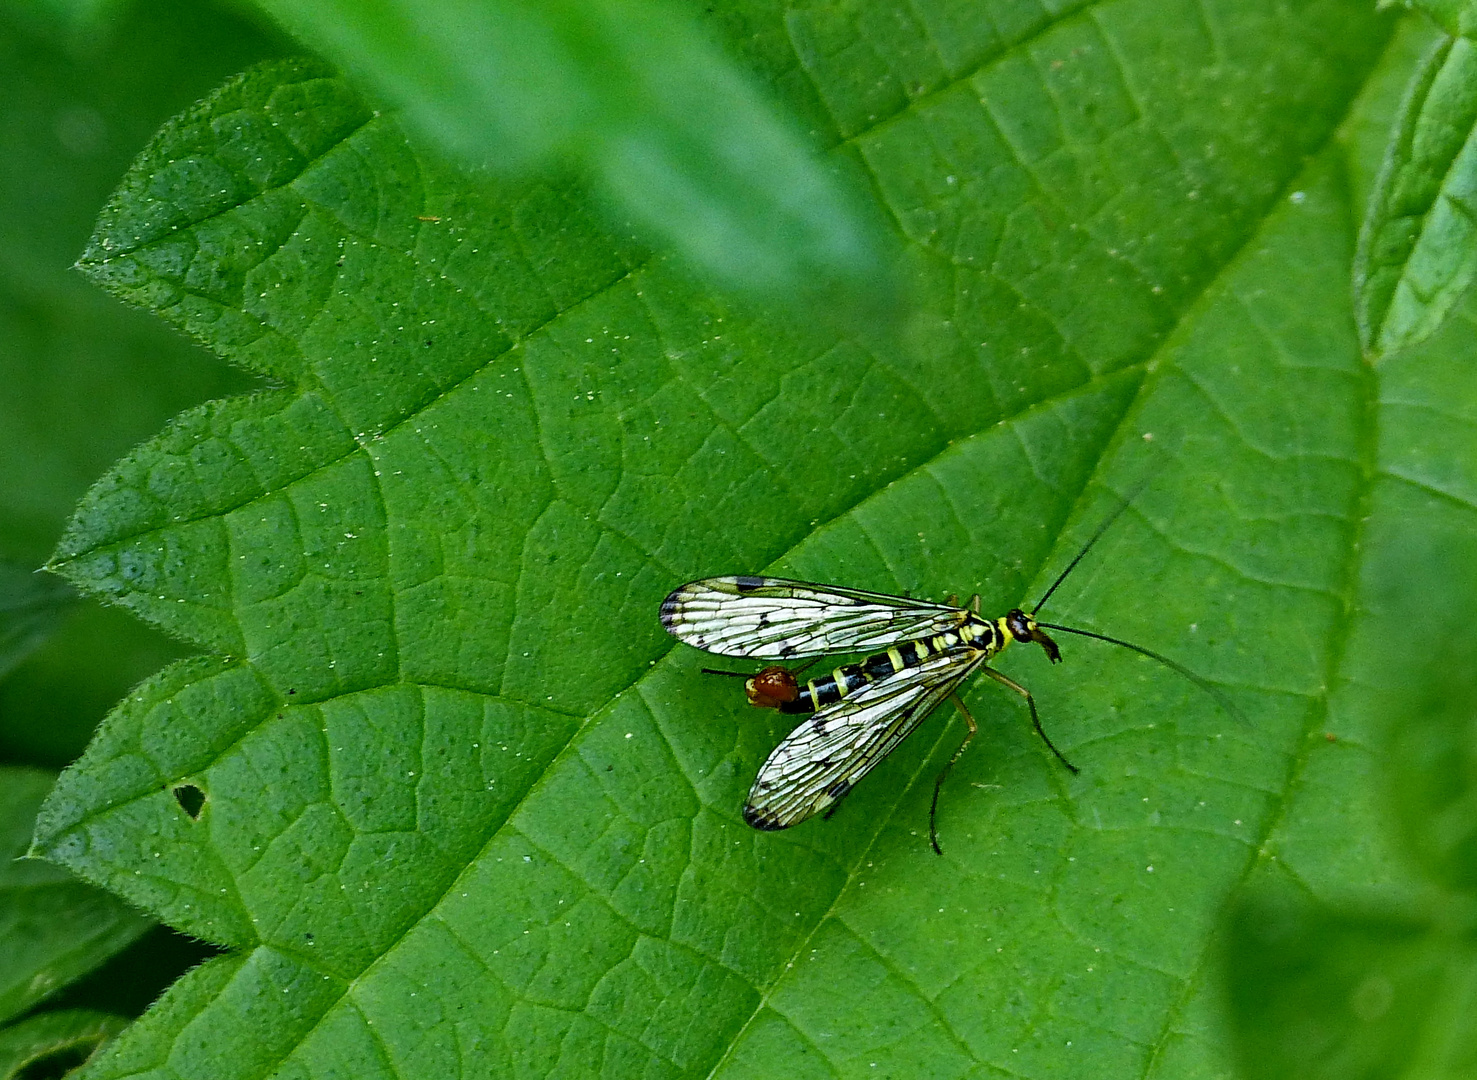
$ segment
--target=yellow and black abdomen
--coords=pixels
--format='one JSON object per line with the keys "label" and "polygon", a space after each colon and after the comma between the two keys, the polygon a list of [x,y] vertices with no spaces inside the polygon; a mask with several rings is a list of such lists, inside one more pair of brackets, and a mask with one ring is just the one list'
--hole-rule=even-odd
{"label": "yellow and black abdomen", "polygon": [[870,656],[860,662],[839,667],[828,674],[799,686],[796,699],[780,703],[779,710],[784,713],[799,714],[811,713],[841,700],[862,687],[897,674],[947,650],[965,646],[993,655],[1001,648],[1001,635],[994,624],[972,617],[955,632],[949,632],[916,641],[902,643],[884,652]]}

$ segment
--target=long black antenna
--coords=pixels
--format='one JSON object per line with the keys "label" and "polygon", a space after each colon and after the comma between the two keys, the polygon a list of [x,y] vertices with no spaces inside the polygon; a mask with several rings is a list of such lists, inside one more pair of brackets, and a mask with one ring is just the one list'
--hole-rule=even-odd
{"label": "long black antenna", "polygon": [[1145,478],[1123,498],[1119,506],[1102,522],[1094,533],[1051,585],[1035,606],[1031,610],[1030,614],[1034,616],[1083,559],[1108,529],[1131,504],[1147,484],[1149,478]]}
{"label": "long black antenna", "polygon": [[[1125,648],[1150,658],[1181,675],[1212,697],[1228,714],[1238,721],[1245,722],[1245,716],[1219,688],[1176,661],[1145,647],[1101,633],[1063,625],[1038,622],[1039,627],[1103,641]],[[1120,504],[1101,524],[1031,610],[1032,618],[1036,614],[1105,533],[1139,495],[1152,477],[1145,477],[1122,500]]]}
{"label": "long black antenna", "polygon": [[1038,622],[1039,627],[1099,640],[1125,648],[1150,658],[1183,676],[1209,695],[1232,717],[1241,722],[1246,722],[1246,717],[1219,688],[1176,661],[1149,649],[1121,639],[1095,632],[1063,625]]}

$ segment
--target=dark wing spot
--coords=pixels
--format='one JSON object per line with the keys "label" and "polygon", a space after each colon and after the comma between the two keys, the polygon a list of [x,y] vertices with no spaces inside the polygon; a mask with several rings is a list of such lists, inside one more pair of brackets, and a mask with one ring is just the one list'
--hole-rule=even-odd
{"label": "dark wing spot", "polygon": [[660,617],[664,627],[671,629],[679,613],[680,605],[678,596],[680,589],[671,593],[663,600],[660,610]]}
{"label": "dark wing spot", "polygon": [[751,805],[744,805],[743,816],[746,823],[757,830],[766,831],[776,831],[784,827],[773,813],[761,810]]}
{"label": "dark wing spot", "polygon": [[735,577],[734,582],[736,588],[741,592],[750,592],[755,591],[763,587],[764,583],[764,579],[760,577],[751,575],[740,575]]}
{"label": "dark wing spot", "polygon": [[796,654],[797,648],[794,644],[784,645],[780,650],[780,655],[784,657],[790,657]]}
{"label": "dark wing spot", "polygon": [[838,800],[844,797],[851,789],[853,784],[848,780],[843,779],[835,782],[827,789],[827,793],[833,800]]}
{"label": "dark wing spot", "polygon": [[818,717],[812,721],[812,730],[818,735],[824,735],[827,729],[826,722],[824,719]]}

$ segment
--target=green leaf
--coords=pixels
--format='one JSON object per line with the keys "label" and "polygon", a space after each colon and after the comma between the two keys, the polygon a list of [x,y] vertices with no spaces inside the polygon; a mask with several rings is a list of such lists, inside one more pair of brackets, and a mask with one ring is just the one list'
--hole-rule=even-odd
{"label": "green leaf", "polygon": [[[1470,1020],[1477,1001],[1477,743],[1476,637],[1470,617],[1477,591],[1469,576],[1450,573],[1477,556],[1477,534],[1465,509],[1417,482],[1423,463],[1411,450],[1452,449],[1445,439],[1431,440],[1418,412],[1399,407],[1387,411],[1390,434],[1375,498],[1402,512],[1373,514],[1357,618],[1353,622],[1342,678],[1348,682],[1334,723],[1379,745],[1377,787],[1385,797],[1387,822],[1413,869],[1418,900],[1371,912],[1351,903],[1323,904],[1266,880],[1251,889],[1232,916],[1225,949],[1231,1003],[1245,1076],[1275,1078],[1466,1077],[1477,1067],[1477,1040]],[[1445,387],[1439,357],[1427,356],[1417,368],[1393,372],[1389,389],[1410,401],[1424,388]],[[1467,411],[1477,419],[1477,396],[1468,395]],[[1418,628],[1415,634],[1390,633],[1401,626]]]}
{"label": "green leaf", "polygon": [[[1385,360],[1380,369],[1374,467],[1366,488],[1357,581],[1330,691],[1324,753],[1307,755],[1299,798],[1266,845],[1276,872],[1260,874],[1229,922],[1225,951],[1232,1019],[1245,1076],[1295,1078],[1466,1077],[1477,1067],[1477,1044],[1471,1020],[1477,997],[1477,735],[1477,632],[1472,621],[1477,585],[1462,569],[1477,558],[1477,398],[1466,375],[1477,306],[1469,296],[1435,336]],[[1353,789],[1373,793],[1371,800],[1350,799]],[[1347,875],[1362,862],[1364,875]]]}
{"label": "green leaf", "polygon": [[1355,283],[1362,340],[1366,349],[1381,354],[1412,346],[1436,330],[1469,287],[1477,270],[1477,44],[1466,38],[1445,38],[1434,45],[1422,68],[1412,81],[1401,119],[1391,137],[1382,173],[1365,219],[1355,264]]}
{"label": "green leaf", "polygon": [[[1451,35],[1477,36],[1477,5],[1471,0],[1398,0],[1407,9],[1420,11]],[[1396,0],[1381,0],[1381,6],[1393,6]]]}
{"label": "green leaf", "polygon": [[778,112],[750,76],[724,55],[682,7],[659,0],[560,0],[480,2],[469,0],[259,0],[262,6],[313,48],[364,79],[437,146],[477,165],[513,174],[554,155],[589,174],[595,186],[642,235],[681,254],[702,272],[730,288],[752,291],[765,298],[844,306],[848,322],[898,307],[884,231],[860,193],[855,169],[823,166],[799,128]]}
{"label": "green leaf", "polygon": [[75,599],[72,590],[52,577],[40,575],[33,569],[0,560],[0,679],[9,673],[16,665],[53,634]]}
{"label": "green leaf", "polygon": [[75,1009],[38,1014],[8,1028],[0,1028],[0,1080],[46,1080],[64,1075],[68,1069],[84,1063],[104,1043],[128,1024],[123,1018],[92,1010]]}
{"label": "green leaf", "polygon": [[[167,669],[121,705],[45,808],[40,848],[188,931],[234,950],[185,977],[88,1072],[90,1076],[465,1075],[1224,1075],[1231,1067],[1211,961],[1219,906],[1251,873],[1275,861],[1319,896],[1397,880],[1399,855],[1349,828],[1372,818],[1368,740],[1326,738],[1346,673],[1387,411],[1404,407],[1362,358],[1348,287],[1356,219],[1339,131],[1380,62],[1390,26],[1357,3],[1238,3],[1221,8],[1141,2],[977,21],[935,6],[897,22],[866,6],[772,14],[727,7],[725,33],[817,89],[908,247],[923,308],[911,353],[873,351],[823,325],[762,318],[705,293],[672,264],[608,237],[575,188],[551,182],[482,186],[416,153],[397,124],[309,65],[253,70],[161,133],[104,214],[84,264],[95,279],[283,385],[188,412],[93,489],[55,560],[73,580],[214,653]],[[979,592],[992,613],[1037,597],[1102,518],[1147,474],[1153,480],[1046,609],[1055,619],[1160,650],[1226,690],[1247,722],[1147,658],[1073,639],[1061,667],[1012,649],[1000,667],[1034,690],[1051,737],[1083,770],[1069,776],[1034,737],[1020,702],[980,679],[964,695],[983,728],[943,792],[940,860],[925,839],[933,777],[963,737],[961,721],[942,712],[875,770],[831,817],[771,835],[747,829],[738,813],[755,769],[787,728],[663,635],[655,611],[668,588],[702,574],[762,569],[917,595]],[[1464,441],[1476,427],[1461,406],[1431,433],[1457,520],[1471,511]],[[1429,339],[1454,402],[1462,351],[1455,330]]]}
{"label": "green leaf", "polygon": [[17,861],[27,850],[37,809],[52,785],[52,775],[39,771],[0,766],[0,937],[7,945],[0,953],[0,1024],[22,1014],[39,1001],[94,968],[140,936],[151,922],[103,891],[78,881],[66,871],[36,860]]}

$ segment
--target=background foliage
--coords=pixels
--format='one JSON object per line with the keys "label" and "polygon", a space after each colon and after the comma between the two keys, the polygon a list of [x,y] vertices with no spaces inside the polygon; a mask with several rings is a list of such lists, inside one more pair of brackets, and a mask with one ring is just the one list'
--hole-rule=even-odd
{"label": "background foliage", "polygon": [[[23,390],[6,434],[19,478],[5,556],[33,565],[78,489],[121,449],[90,408],[67,430],[42,395],[108,401],[125,446],[193,399],[255,389],[185,411],[91,488],[51,565],[199,652],[130,692],[40,813],[36,850],[225,953],[191,972],[89,1067],[88,1075],[1120,1075],[1460,1075],[1470,1067],[1472,775],[1471,596],[1450,570],[1471,563],[1475,497],[1466,105],[1461,11],[1392,18],[1330,2],[1017,6],[740,5],[708,10],[639,57],[743,97],[723,140],[702,137],[711,100],[686,115],[633,92],[545,143],[548,154],[597,129],[618,149],[562,157],[562,173],[518,173],[504,131],[446,112],[468,68],[315,36],[312,4],[292,28],[357,75],[357,89],[314,60],[257,66],[166,125],[104,208],[81,264],[89,278],[257,375],[255,384],[64,277],[65,228],[37,228],[16,185],[14,320],[35,329],[11,362]],[[986,728],[945,794],[940,860],[923,839],[932,774],[959,739],[958,721],[940,714],[825,821],[773,836],[748,831],[736,813],[752,773],[785,725],[748,709],[659,632],[654,607],[670,586],[703,573],[764,569],[925,596],[979,590],[992,611],[1035,597],[1122,492],[1153,481],[1051,606],[1052,616],[1165,651],[1225,688],[1249,718],[1239,725],[1181,680],[1129,654],[1074,641],[1063,669],[1013,654],[1001,666],[1036,690],[1053,737],[1084,770],[1068,777],[1031,738],[1017,704],[985,684],[967,692]],[[125,120],[57,104],[119,58],[97,101],[136,108],[143,130],[279,40],[211,14],[150,29],[90,6],[10,30],[38,169]],[[170,648],[95,613],[26,657],[63,594],[20,586],[1,729],[17,760],[60,765],[106,697]],[[0,1055],[83,1054],[116,1027],[83,988],[7,1030]],[[610,177],[635,158],[688,200],[665,232]],[[156,97],[124,92],[146,41],[187,43],[191,61]],[[144,929],[118,907],[119,933],[18,973],[66,982]],[[704,155],[752,136],[784,166],[727,175]],[[532,66],[606,43],[599,4]],[[833,237],[875,237],[878,260],[836,276]],[[774,271],[747,296],[714,290],[757,257]],[[603,93],[636,76],[593,68],[556,85]],[[388,5],[367,10],[363,40],[385,40]],[[712,261],[746,232],[765,235],[737,262]],[[367,91],[404,105],[410,124],[364,100]],[[91,206],[120,168],[98,165]],[[795,190],[851,192],[821,207]]]}

